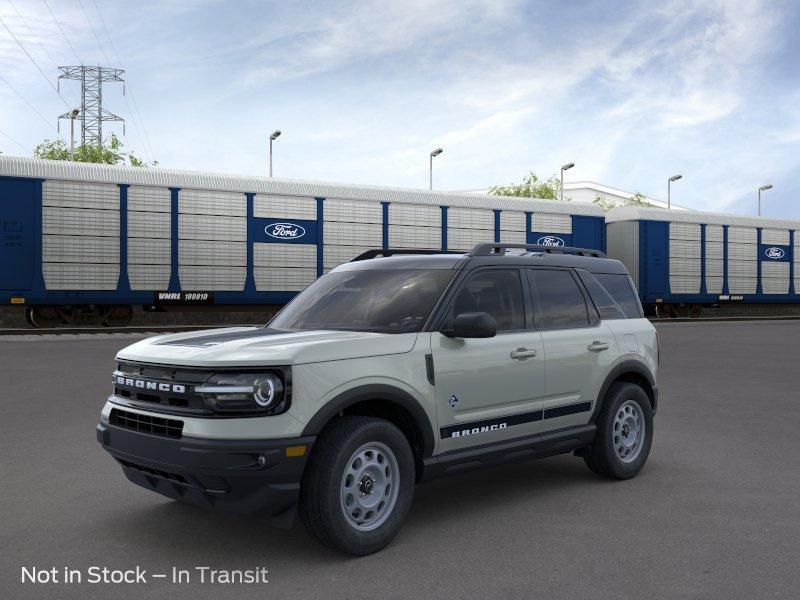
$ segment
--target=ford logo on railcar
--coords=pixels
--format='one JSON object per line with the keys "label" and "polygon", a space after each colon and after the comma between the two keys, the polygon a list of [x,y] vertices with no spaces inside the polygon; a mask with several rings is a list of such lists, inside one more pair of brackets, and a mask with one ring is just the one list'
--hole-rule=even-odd
{"label": "ford logo on railcar", "polygon": [[765,254],[767,258],[772,259],[778,260],[784,258],[785,254],[786,254],[784,249],[777,247],[770,247],[765,250]]}
{"label": "ford logo on railcar", "polygon": [[538,239],[537,242],[538,245],[551,246],[561,247],[565,246],[565,242],[563,239],[556,236],[549,235],[547,236],[543,236]]}
{"label": "ford logo on railcar", "polygon": [[278,239],[298,239],[303,237],[306,232],[304,228],[296,223],[275,223],[265,226],[265,232],[267,236]]}

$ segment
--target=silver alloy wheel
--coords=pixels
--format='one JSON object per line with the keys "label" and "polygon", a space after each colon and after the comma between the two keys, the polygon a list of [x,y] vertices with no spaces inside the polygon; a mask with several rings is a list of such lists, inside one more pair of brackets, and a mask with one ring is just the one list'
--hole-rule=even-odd
{"label": "silver alloy wheel", "polygon": [[639,404],[631,400],[627,400],[618,409],[613,424],[613,441],[616,454],[623,463],[633,462],[639,455],[643,446],[645,437],[645,421],[643,412]]}
{"label": "silver alloy wheel", "polygon": [[371,531],[381,526],[391,514],[396,503],[399,491],[400,474],[397,459],[389,447],[379,442],[369,442],[359,447],[349,459],[340,483],[340,502],[343,513],[349,525],[359,531]]}

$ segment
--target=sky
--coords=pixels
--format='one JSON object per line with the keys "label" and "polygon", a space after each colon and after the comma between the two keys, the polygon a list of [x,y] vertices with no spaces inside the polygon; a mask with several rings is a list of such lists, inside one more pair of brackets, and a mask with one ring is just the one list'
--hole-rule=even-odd
{"label": "sky", "polygon": [[[268,136],[275,128],[284,132],[274,145],[275,177],[427,188],[428,154],[436,146],[445,149],[434,161],[434,188],[446,190],[483,189],[519,181],[530,171],[547,178],[567,162],[575,163],[566,180],[591,180],[664,200],[668,176],[683,174],[672,190],[672,202],[694,209],[756,214],[756,188],[769,182],[775,187],[763,194],[765,216],[800,220],[800,2],[759,0],[630,2],[431,0],[375,2],[296,2],[181,0],[0,0],[0,152],[26,156],[44,139],[57,137],[56,117],[78,103],[78,83],[62,81],[60,96],[54,88],[59,65],[96,64],[126,69],[126,96],[118,84],[106,84],[104,107],[127,119],[125,142],[138,155],[163,167],[265,175],[268,168]],[[60,136],[68,135],[68,123],[63,122]],[[120,125],[107,126],[121,135]]]}

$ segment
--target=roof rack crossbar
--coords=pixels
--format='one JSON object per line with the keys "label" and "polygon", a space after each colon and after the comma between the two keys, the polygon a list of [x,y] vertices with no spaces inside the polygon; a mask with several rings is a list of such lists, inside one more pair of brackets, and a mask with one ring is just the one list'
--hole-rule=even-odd
{"label": "roof rack crossbar", "polygon": [[537,244],[499,243],[483,243],[475,246],[469,254],[472,257],[478,256],[503,255],[507,249],[523,249],[535,252],[558,254],[570,254],[601,258],[607,258],[606,254],[598,250],[583,248],[564,246],[552,246]]}
{"label": "roof rack crossbar", "polygon": [[387,257],[395,255],[426,255],[449,254],[466,254],[462,252],[428,249],[372,249],[366,251],[350,260],[349,262],[368,260],[379,257]]}

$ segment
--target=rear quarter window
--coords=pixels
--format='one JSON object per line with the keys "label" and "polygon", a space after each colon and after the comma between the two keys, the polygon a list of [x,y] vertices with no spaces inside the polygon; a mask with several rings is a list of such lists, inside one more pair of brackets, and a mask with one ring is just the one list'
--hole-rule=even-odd
{"label": "rear quarter window", "polygon": [[[606,319],[621,318],[643,318],[643,311],[630,276],[626,274],[590,273],[581,271],[581,277],[585,284],[602,317]],[[601,286],[604,293],[597,289],[597,285]]]}

